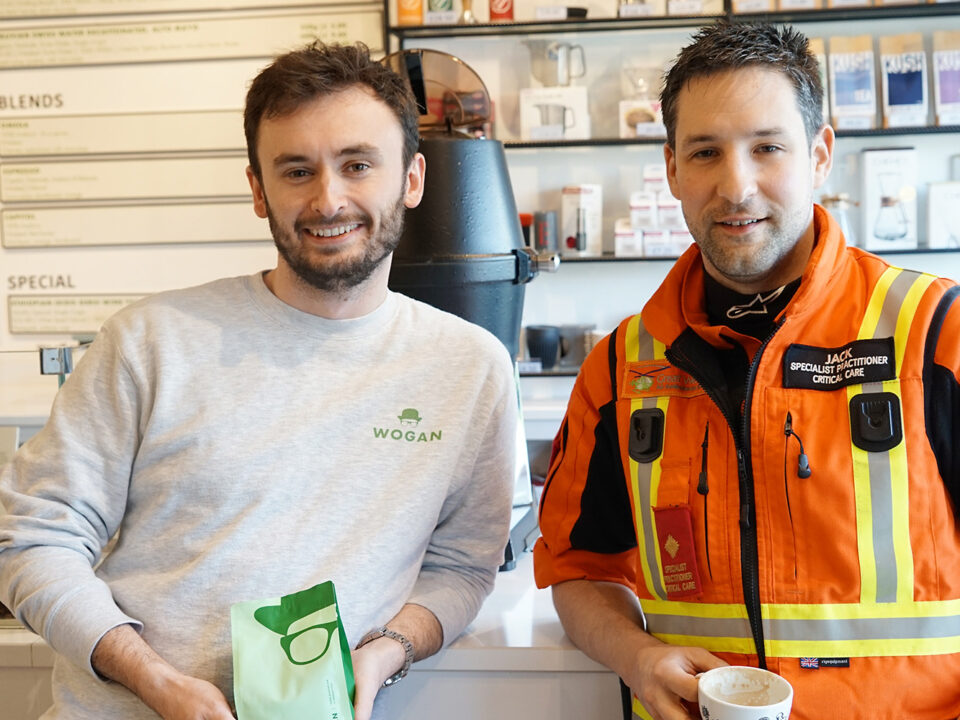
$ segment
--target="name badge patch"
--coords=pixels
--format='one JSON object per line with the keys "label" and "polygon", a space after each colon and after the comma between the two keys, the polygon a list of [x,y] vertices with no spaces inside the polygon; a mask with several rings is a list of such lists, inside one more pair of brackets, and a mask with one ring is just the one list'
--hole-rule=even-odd
{"label": "name badge patch", "polygon": [[663,573],[665,591],[669,600],[701,594],[702,589],[698,569],[694,542],[690,507],[685,505],[654,508],[655,521]]}
{"label": "name badge patch", "polygon": [[621,398],[639,398],[663,396],[684,397],[692,397],[705,392],[691,375],[673,366],[664,360],[627,362],[621,390]]}
{"label": "name badge patch", "polygon": [[896,378],[894,339],[890,338],[857,340],[838,348],[826,348],[795,344],[788,347],[783,358],[783,387],[788,388],[798,388],[828,391],[856,384],[891,380]]}

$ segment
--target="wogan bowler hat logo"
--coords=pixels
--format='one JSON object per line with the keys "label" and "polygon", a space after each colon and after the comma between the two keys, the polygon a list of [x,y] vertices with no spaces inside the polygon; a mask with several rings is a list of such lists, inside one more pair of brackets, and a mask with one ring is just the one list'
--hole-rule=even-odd
{"label": "wogan bowler hat logo", "polygon": [[442,430],[420,425],[425,421],[417,408],[403,408],[396,418],[396,425],[390,427],[374,426],[373,430],[375,439],[414,443],[442,441]]}

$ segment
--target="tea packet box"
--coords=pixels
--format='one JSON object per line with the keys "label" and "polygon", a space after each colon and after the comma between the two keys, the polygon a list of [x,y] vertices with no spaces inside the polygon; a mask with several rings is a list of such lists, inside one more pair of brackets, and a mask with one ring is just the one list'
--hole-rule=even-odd
{"label": "tea packet box", "polygon": [[873,0],[826,0],[826,7],[831,8],[869,7],[874,5]]}
{"label": "tea packet box", "polygon": [[667,7],[668,15],[675,16],[720,15],[724,13],[724,0],[667,0]]}
{"label": "tea packet box", "polygon": [[872,34],[850,37],[830,37],[829,42],[829,77],[832,124],[837,129],[871,129],[876,127],[877,102],[876,93],[875,61]]}
{"label": "tea packet box", "polygon": [[932,58],[934,89],[934,105],[937,126],[960,125],[960,31],[935,31],[933,35],[933,51]]}
{"label": "tea packet box", "polygon": [[928,93],[928,76],[923,36],[920,32],[879,38],[882,95],[883,127],[917,127],[927,125],[929,104]]}
{"label": "tea packet box", "polygon": [[917,202],[918,162],[916,149],[908,146],[898,148],[866,149],[861,152],[861,246],[871,251],[914,249],[918,247],[917,224]]}
{"label": "tea packet box", "polygon": [[778,11],[793,11],[814,10],[823,8],[824,0],[778,0],[777,7]]}

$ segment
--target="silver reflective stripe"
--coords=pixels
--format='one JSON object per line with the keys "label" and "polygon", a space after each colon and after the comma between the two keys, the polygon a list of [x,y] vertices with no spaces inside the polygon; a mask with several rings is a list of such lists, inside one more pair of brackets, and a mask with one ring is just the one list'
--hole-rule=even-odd
{"label": "silver reflective stripe", "polygon": [[[885,297],[876,328],[873,334],[873,338],[885,338],[894,337],[900,309],[913,282],[922,274],[914,271],[902,270],[891,284]],[[899,374],[900,367],[894,370]]]}
{"label": "silver reflective stripe", "polygon": [[[764,616],[763,622],[765,639],[773,642],[782,641],[807,641],[811,642],[950,638],[960,636],[960,615],[941,617],[855,618],[825,619],[772,619]],[[748,621],[740,618],[707,618],[672,615],[660,615],[645,613],[650,633],[661,635],[677,635],[710,638],[735,638],[750,640],[752,636]]]}
{"label": "silver reflective stripe", "polygon": [[[874,561],[876,572],[876,603],[892,603],[897,601],[897,568],[894,544],[892,474],[890,452],[869,452],[868,456]],[[899,273],[889,287],[872,338],[877,339],[894,337],[901,308],[908,292],[921,273],[904,270]],[[883,393],[883,384],[879,382],[862,384],[863,393]],[[901,368],[895,368],[898,377]]]}

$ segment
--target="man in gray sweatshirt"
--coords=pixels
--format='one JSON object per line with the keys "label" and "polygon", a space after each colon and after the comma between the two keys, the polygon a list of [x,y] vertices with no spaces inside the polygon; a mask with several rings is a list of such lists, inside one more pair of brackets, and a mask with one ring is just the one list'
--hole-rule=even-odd
{"label": "man in gray sweatshirt", "polygon": [[268,221],[279,252],[275,269],[153,296],[111,317],[59,393],[45,428],[22,447],[0,477],[0,599],[59,653],[54,672],[54,705],[44,718],[82,720],[228,720],[232,693],[230,604],[293,593],[327,579],[335,582],[345,632],[353,650],[357,720],[386,716],[380,686],[405,674],[410,659],[429,656],[461,633],[491,589],[507,537],[512,488],[517,407],[512,367],[507,351],[492,335],[474,325],[388,290],[387,277],[406,209],[420,203],[425,161],[417,151],[417,109],[402,79],[370,59],[365,48],[315,45],[280,57],[252,82],[244,116],[254,210]]}

